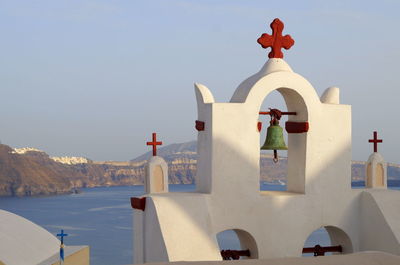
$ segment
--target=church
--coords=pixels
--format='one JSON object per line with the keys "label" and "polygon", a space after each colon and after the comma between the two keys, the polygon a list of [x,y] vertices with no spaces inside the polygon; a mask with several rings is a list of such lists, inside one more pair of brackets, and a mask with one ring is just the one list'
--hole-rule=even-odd
{"label": "church", "polygon": [[[284,59],[282,49],[288,49],[295,43],[290,35],[283,35],[284,24],[278,18],[271,23],[272,34],[263,33],[257,41],[264,48],[271,48],[266,62],[259,71],[242,82],[235,90],[229,102],[216,102],[210,89],[199,83],[195,84],[198,117],[195,123],[198,134],[197,191],[190,193],[168,193],[168,167],[164,160],[156,155],[156,149],[147,166],[145,188],[147,194],[140,198],[131,198],[133,218],[134,263],[189,261],[216,261],[226,259],[262,259],[264,264],[271,259],[275,261],[289,259],[288,263],[278,264],[303,264],[303,253],[309,251],[318,257],[328,252],[351,255],[336,255],[322,258],[342,260],[346,264],[364,264],[368,260],[374,264],[400,264],[400,191],[387,190],[387,173],[385,160],[377,151],[377,145],[380,141],[374,132],[374,151],[368,160],[366,187],[362,189],[351,189],[351,166],[352,130],[351,105],[340,104],[339,87],[330,87],[319,97],[311,83],[293,70]],[[271,118],[271,127],[278,124],[281,115],[288,115],[288,120],[284,126],[288,134],[288,152],[287,191],[260,191],[260,135],[263,129],[260,119],[260,114],[269,114]],[[305,241],[312,232],[322,227],[329,233],[332,246],[316,246],[310,250],[303,248]],[[242,248],[237,250],[220,250],[216,235],[225,230],[235,231]],[[264,100],[272,91],[278,91],[285,101],[287,110],[271,109],[268,113],[260,108]],[[154,137],[150,143],[155,148],[157,142]]]}

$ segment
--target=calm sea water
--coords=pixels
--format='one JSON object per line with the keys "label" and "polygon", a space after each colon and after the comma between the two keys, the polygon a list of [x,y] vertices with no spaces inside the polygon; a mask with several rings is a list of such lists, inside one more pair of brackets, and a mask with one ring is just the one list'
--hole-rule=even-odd
{"label": "calm sea water", "polygon": [[[21,198],[13,197],[0,199],[0,208],[22,216],[45,228],[55,235],[62,229],[70,235],[65,239],[66,245],[90,245],[91,251],[91,265],[119,265],[132,263],[132,210],[130,206],[130,197],[140,196],[144,193],[143,186],[128,186],[124,187],[106,187],[85,189],[79,194],[33,198],[25,197]],[[219,234],[218,239],[219,244],[225,249],[241,249],[234,231],[227,231]],[[320,229],[313,233],[306,242],[306,246],[312,246],[316,244],[329,245],[330,241],[325,229]],[[170,192],[183,192],[196,190],[194,185],[170,185]],[[264,182],[261,186],[261,190],[286,190],[284,185],[269,185]]]}

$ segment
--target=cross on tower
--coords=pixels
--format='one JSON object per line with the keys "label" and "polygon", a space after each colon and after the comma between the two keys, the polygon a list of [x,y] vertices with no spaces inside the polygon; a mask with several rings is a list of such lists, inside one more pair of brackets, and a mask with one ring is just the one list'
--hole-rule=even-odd
{"label": "cross on tower", "polygon": [[156,133],[152,133],[152,142],[148,142],[145,144],[150,145],[152,145],[153,152],[153,156],[157,156],[157,145],[162,145],[162,142],[157,142],[156,139]]}
{"label": "cross on tower", "polygon": [[284,27],[284,23],[277,18],[275,18],[271,24],[270,25],[270,26],[272,30],[272,35],[267,34],[267,33],[262,34],[260,38],[259,37],[257,41],[264,49],[270,47],[271,47],[271,51],[268,55],[269,58],[283,58],[283,54],[281,50],[281,48],[290,49],[294,44],[294,40],[290,37],[292,36],[288,35],[282,36],[282,32]]}
{"label": "cross on tower", "polygon": [[382,143],[383,141],[382,139],[378,139],[377,135],[377,131],[374,131],[373,133],[374,137],[373,139],[369,139],[370,144],[371,143],[374,143],[374,152],[377,152],[378,147],[377,145],[378,143]]}
{"label": "cross on tower", "polygon": [[57,237],[60,237],[61,241],[61,244],[63,244],[63,240],[65,236],[69,236],[68,235],[67,233],[66,235],[62,229],[60,234],[57,234]]}
{"label": "cross on tower", "polygon": [[57,237],[60,237],[61,241],[60,248],[59,257],[60,255],[60,264],[64,264],[64,246],[63,242],[64,236],[68,236],[68,234],[65,234],[63,230],[62,229],[60,234],[57,234]]}

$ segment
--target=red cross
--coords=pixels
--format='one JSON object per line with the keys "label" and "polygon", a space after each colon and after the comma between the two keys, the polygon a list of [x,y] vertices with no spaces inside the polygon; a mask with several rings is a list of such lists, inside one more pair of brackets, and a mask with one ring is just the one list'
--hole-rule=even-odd
{"label": "red cross", "polygon": [[277,18],[275,18],[271,24],[270,25],[270,26],[272,30],[272,35],[270,35],[266,33],[262,34],[260,38],[259,37],[257,41],[264,49],[270,47],[271,47],[271,51],[268,55],[269,58],[283,58],[283,54],[281,50],[281,48],[290,49],[290,47],[294,45],[294,40],[290,37],[292,36],[288,35],[282,36],[282,32],[284,27],[284,23]]}
{"label": "red cross", "polygon": [[382,139],[378,139],[377,134],[377,133],[375,130],[373,133],[374,137],[373,139],[369,139],[370,144],[371,143],[374,143],[374,152],[377,152],[378,147],[377,145],[378,143],[382,143],[383,141]]}
{"label": "red cross", "polygon": [[148,142],[145,144],[150,145],[152,145],[153,152],[153,156],[157,156],[157,145],[162,145],[162,142],[157,142],[156,139],[156,133],[152,133],[152,142]]}

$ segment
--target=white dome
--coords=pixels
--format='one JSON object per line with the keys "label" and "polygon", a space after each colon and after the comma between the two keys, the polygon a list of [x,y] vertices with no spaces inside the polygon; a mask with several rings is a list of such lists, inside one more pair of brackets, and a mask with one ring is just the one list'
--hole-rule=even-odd
{"label": "white dome", "polygon": [[18,265],[37,264],[59,252],[60,241],[45,229],[22,217],[7,211],[0,210],[0,261],[7,265]]}

